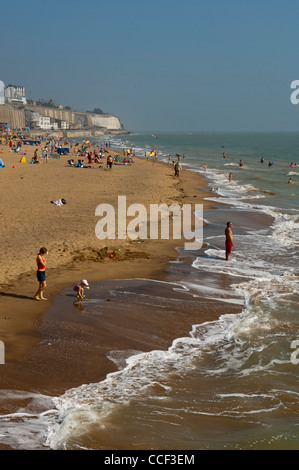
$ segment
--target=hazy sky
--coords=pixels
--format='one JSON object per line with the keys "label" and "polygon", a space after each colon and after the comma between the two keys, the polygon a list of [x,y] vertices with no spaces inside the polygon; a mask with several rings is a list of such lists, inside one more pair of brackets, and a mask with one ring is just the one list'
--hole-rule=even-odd
{"label": "hazy sky", "polygon": [[35,0],[15,0],[1,4],[1,46],[0,79],[6,84],[25,85],[27,97],[53,99],[59,104],[84,111],[97,107],[118,116],[127,130],[195,131],[200,130],[235,131],[242,130],[297,130],[299,126],[299,106],[290,104],[291,82],[299,79],[298,40],[299,2],[290,0],[150,0],[53,0],[46,3]]}

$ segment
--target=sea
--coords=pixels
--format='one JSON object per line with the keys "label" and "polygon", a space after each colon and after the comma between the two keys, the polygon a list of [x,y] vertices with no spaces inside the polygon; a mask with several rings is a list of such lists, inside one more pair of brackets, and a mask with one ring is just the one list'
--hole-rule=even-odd
{"label": "sea", "polygon": [[[56,396],[48,395],[37,390],[1,391],[0,403],[9,397],[11,402],[22,399],[25,404],[0,416],[0,442],[16,449],[79,450],[299,450],[299,444],[299,306],[299,134],[290,132],[183,132],[137,132],[132,134],[94,138],[96,143],[121,150],[132,148],[137,156],[154,161],[150,154],[154,150],[159,161],[163,161],[171,171],[179,154],[184,171],[194,172],[206,180],[205,199],[216,204],[204,212],[203,245],[199,250],[184,252],[184,247],[178,248],[178,259],[170,263],[164,280],[130,278],[92,284],[80,315],[96,329],[106,328],[136,340],[135,348],[128,350],[115,347],[105,354],[113,367],[113,372],[90,383],[83,383]],[[228,220],[233,224],[234,245],[229,261],[225,261],[224,232]],[[49,313],[65,308],[67,296],[71,295],[71,286],[60,294],[49,309]],[[110,303],[105,300],[109,298],[124,320],[116,324],[109,314]],[[74,315],[75,306],[69,302],[70,318]]]}

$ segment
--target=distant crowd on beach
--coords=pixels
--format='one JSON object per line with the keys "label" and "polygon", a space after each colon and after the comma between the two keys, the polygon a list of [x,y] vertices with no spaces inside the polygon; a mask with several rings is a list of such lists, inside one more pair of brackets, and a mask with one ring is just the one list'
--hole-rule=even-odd
{"label": "distant crowd on beach", "polygon": [[[24,146],[31,145],[35,146],[34,154],[28,163],[35,164],[43,162],[47,163],[52,158],[60,158],[57,156],[68,156],[67,164],[73,167],[90,168],[92,164],[99,165],[99,168],[104,168],[111,169],[113,165],[130,165],[134,162],[135,152],[132,148],[127,149],[123,148],[122,152],[111,155],[110,149],[111,144],[109,139],[101,145],[97,142],[91,142],[87,139],[80,142],[70,141],[64,138],[58,139],[54,137],[41,135],[36,135],[32,138],[26,140],[24,136],[15,136],[7,137],[11,150],[16,152],[25,157],[23,161],[26,161],[26,150],[24,153]],[[186,154],[181,155],[176,153],[174,156],[168,154],[168,164],[172,164],[174,171],[174,176],[179,177],[182,170],[182,161],[186,159]],[[150,160],[154,162],[158,160],[158,151],[154,149],[145,153],[145,159],[149,162]]]}
{"label": "distant crowd on beach", "polygon": [[[26,147],[30,145],[35,147],[33,156],[28,163],[35,164],[43,162],[47,163],[52,158],[60,158],[60,156],[78,157],[75,163],[75,158],[71,158],[66,162],[70,166],[85,168],[90,168],[90,164],[98,164],[100,168],[104,167],[111,169],[114,164],[124,165],[125,164],[131,165],[135,156],[133,149],[123,149],[122,153],[111,155],[110,149],[111,145],[110,140],[106,141],[101,145],[97,142],[92,143],[88,140],[83,140],[83,142],[70,141],[67,139],[59,139],[49,136],[41,136],[37,135],[33,138],[26,138],[22,135],[11,133],[11,135],[5,135],[2,139],[2,144],[8,144],[11,151],[18,153],[22,157],[20,161],[27,162],[28,150],[26,153]],[[5,167],[5,163],[1,162],[1,166]]]}
{"label": "distant crowd on beach", "polygon": [[106,167],[110,169],[112,168],[113,164],[122,165],[126,164],[131,165],[134,161],[135,154],[132,148],[130,149],[123,149],[122,155],[121,153],[116,154],[112,156],[106,147],[110,147],[110,141],[105,147],[94,144],[92,149],[92,145],[89,144],[89,142],[83,142],[83,144],[76,143],[72,153],[78,158],[78,162],[76,164],[74,159],[67,160],[70,166],[85,167],[90,167],[91,164],[99,164],[101,169],[106,156]]}

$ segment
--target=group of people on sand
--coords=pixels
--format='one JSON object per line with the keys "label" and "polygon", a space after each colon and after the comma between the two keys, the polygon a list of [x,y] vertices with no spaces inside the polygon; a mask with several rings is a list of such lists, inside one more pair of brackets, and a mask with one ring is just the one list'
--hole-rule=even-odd
{"label": "group of people on sand", "polygon": [[[45,256],[48,255],[48,251],[46,247],[42,247],[36,257],[37,270],[36,274],[39,285],[34,297],[37,301],[48,300],[44,296],[44,291],[47,287],[46,278],[46,261]],[[225,260],[228,261],[232,250],[233,244],[232,222],[228,222],[225,231]],[[84,293],[84,289],[89,287],[87,280],[83,279],[79,283],[75,285],[73,289],[77,294],[77,300],[79,301],[85,299]],[[181,163],[181,159],[177,157],[177,161],[173,161],[173,164],[175,172],[175,176],[179,176],[180,172],[182,168]],[[113,158],[109,155],[107,158],[107,166],[112,167],[113,162]],[[97,156],[96,152],[94,152],[94,158],[98,157]],[[89,151],[88,158],[92,158]],[[37,158],[37,154],[34,154],[35,158]],[[231,178],[231,172],[230,175]]]}
{"label": "group of people on sand", "polygon": [[[44,296],[44,291],[47,287],[46,280],[46,264],[45,255],[49,255],[46,247],[42,247],[36,257],[37,270],[36,274],[39,285],[38,289],[34,296],[37,301],[48,300]],[[233,245],[234,245],[233,240],[232,226],[233,226],[232,222],[227,222],[227,225],[225,229],[225,260],[229,262],[229,257],[231,253]],[[79,301],[85,299],[84,290],[85,288],[89,289],[89,285],[87,280],[83,279],[78,283],[74,286],[73,290],[77,293],[77,300]]]}
{"label": "group of people on sand", "polygon": [[[95,147],[92,151],[91,145],[85,142],[79,146],[79,143],[76,142],[74,152],[77,157],[82,157],[78,160],[78,164],[75,163],[74,159],[69,160],[68,162],[71,166],[86,167],[84,163],[84,159],[86,159],[89,168],[92,163],[102,165],[106,156],[106,168],[111,170],[114,163],[130,164],[133,163],[133,157],[135,154],[132,149],[128,150],[129,151],[123,150],[124,157],[122,158],[118,155],[112,156],[109,150],[108,150],[102,146],[97,148],[97,151]],[[107,142],[106,147],[111,146]],[[102,166],[99,167],[102,168]]]}
{"label": "group of people on sand", "polygon": [[[38,289],[34,296],[37,301],[49,300],[44,297],[44,291],[47,287],[46,280],[46,264],[45,255],[49,255],[46,247],[42,247],[36,257],[37,270],[36,273],[37,279],[39,284]],[[225,231],[225,260],[228,261],[232,250],[233,244],[232,222],[228,222]],[[89,289],[89,285],[86,279],[83,279],[74,286],[73,289],[77,294],[77,301],[82,301],[85,297],[84,292],[84,288]]]}

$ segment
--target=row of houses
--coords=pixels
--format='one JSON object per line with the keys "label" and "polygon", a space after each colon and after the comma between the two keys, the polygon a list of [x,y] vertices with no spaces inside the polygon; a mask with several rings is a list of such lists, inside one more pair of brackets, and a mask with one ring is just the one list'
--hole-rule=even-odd
{"label": "row of houses", "polygon": [[[50,117],[45,116],[40,113],[25,109],[25,114],[26,126],[33,128],[37,128],[43,130],[54,130],[61,129],[65,130],[70,128],[69,122],[55,119]],[[24,86],[12,85],[5,86],[3,81],[0,81],[0,105],[27,105],[27,101]]]}
{"label": "row of houses", "polygon": [[6,123],[9,128],[24,128],[39,129],[48,131],[57,130],[66,130],[70,129],[77,130],[83,129],[110,130],[119,132],[124,130],[123,126],[118,117],[108,113],[98,114],[99,113],[77,111],[61,105],[56,105],[55,101],[51,100],[40,100],[37,102],[31,99],[26,99],[25,90],[24,86],[8,85],[6,88],[2,80],[0,82],[0,122]]}
{"label": "row of houses", "polygon": [[25,117],[27,126],[31,128],[39,128],[43,130],[57,130],[59,129],[66,130],[70,128],[70,123],[67,121],[59,120],[46,116],[42,115],[38,112],[27,109],[25,109]]}

